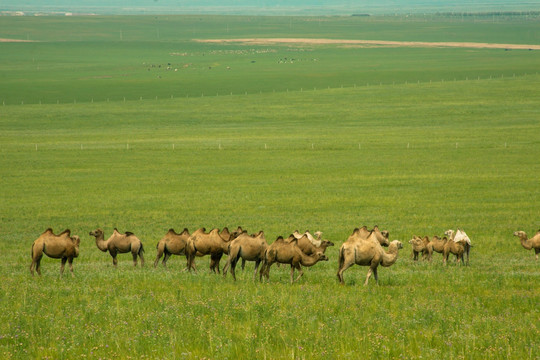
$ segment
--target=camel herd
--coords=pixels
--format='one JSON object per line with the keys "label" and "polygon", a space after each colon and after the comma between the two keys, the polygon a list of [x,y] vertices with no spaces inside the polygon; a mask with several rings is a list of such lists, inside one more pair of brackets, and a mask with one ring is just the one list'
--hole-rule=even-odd
{"label": "camel herd", "polygon": [[[291,284],[303,276],[302,267],[310,267],[321,261],[328,261],[328,257],[325,253],[326,249],[334,245],[331,241],[321,239],[322,232],[315,232],[313,236],[308,230],[303,234],[296,231],[286,238],[279,236],[272,244],[268,244],[263,231],[250,235],[240,227],[231,232],[227,227],[220,231],[216,228],[207,233],[203,227],[190,234],[187,228],[178,234],[171,228],[157,244],[157,254],[154,264],[156,268],[161,258],[164,268],[171,255],[185,255],[187,262],[185,271],[196,271],[195,258],[210,255],[210,270],[215,273],[220,273],[220,261],[224,254],[229,255],[223,270],[224,277],[230,271],[236,281],[235,269],[238,261],[242,259],[242,269],[247,261],[255,262],[254,281],[259,271],[259,281],[269,280],[270,267],[274,264],[289,264],[291,268],[290,277]],[[404,246],[399,240],[389,241],[389,231],[382,231],[376,226],[370,230],[365,226],[355,229],[339,249],[338,268],[337,276],[340,283],[344,283],[343,272],[353,265],[369,266],[364,285],[367,285],[372,274],[378,282],[377,269],[379,265],[386,267],[393,265],[397,260],[399,251]],[[32,243],[30,273],[34,275],[34,270],[41,276],[40,262],[44,254],[52,258],[62,259],[60,273],[63,274],[65,263],[69,262],[71,274],[73,277],[73,259],[79,256],[80,238],[67,230],[56,236],[50,227]],[[431,261],[433,252],[437,252],[443,254],[443,265],[447,263],[450,254],[455,254],[457,263],[465,264],[464,255],[467,256],[466,264],[468,265],[471,242],[470,238],[461,230],[447,230],[443,239],[435,235],[431,238],[414,236],[410,241],[413,260],[417,261],[420,254],[424,260]],[[94,237],[99,250],[109,253],[113,259],[113,266],[118,266],[117,253],[131,253],[135,267],[139,259],[144,266],[144,248],[142,242],[132,232],[120,233],[116,228],[106,241],[103,230],[97,229],[88,234]],[[530,240],[525,232],[519,231],[514,233],[520,240],[522,246],[528,250],[534,249],[537,261],[540,253],[540,229]],[[294,270],[298,270],[298,277],[294,277]]]}

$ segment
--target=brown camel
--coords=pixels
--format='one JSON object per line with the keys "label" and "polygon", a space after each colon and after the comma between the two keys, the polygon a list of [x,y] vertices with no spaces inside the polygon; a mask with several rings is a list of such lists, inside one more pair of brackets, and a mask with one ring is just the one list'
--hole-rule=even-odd
{"label": "brown camel", "polygon": [[327,240],[318,240],[319,246],[314,245],[307,235],[305,234],[298,238],[293,234],[297,242],[297,246],[307,255],[311,256],[318,252],[325,253],[327,247],[334,246],[334,243]]}
{"label": "brown camel", "polygon": [[220,273],[219,264],[220,260],[224,254],[228,254],[229,246],[230,241],[233,239],[233,234],[229,232],[228,228],[226,226],[220,233],[218,229],[214,229],[209,233],[205,233],[204,228],[196,230],[188,239],[187,256],[187,267],[189,271],[193,270],[196,271],[194,259],[198,251],[202,256],[206,255],[210,255],[211,259],[210,266],[210,270],[215,273]]}
{"label": "brown camel", "polygon": [[385,252],[379,242],[375,240],[375,235],[372,233],[366,241],[360,241],[353,243],[344,243],[340,249],[339,256],[339,266],[337,274],[340,283],[344,284],[343,272],[353,265],[369,266],[369,268],[364,285],[367,285],[372,272],[378,285],[378,280],[377,267],[380,265],[388,267],[394,264],[397,260],[398,254],[398,250],[402,248],[402,243],[397,240],[392,241],[389,246],[388,252]]}
{"label": "brown camel", "polygon": [[470,250],[472,246],[471,240],[470,239],[466,233],[458,228],[456,232],[453,231],[455,230],[450,229],[445,232],[445,235],[447,235],[449,239],[459,243],[461,240],[464,247],[464,252],[467,256],[466,265],[469,265],[469,260]]}
{"label": "brown camel", "polygon": [[413,259],[414,261],[418,261],[418,256],[421,252],[422,254],[422,260],[427,260],[425,259],[431,260],[431,254],[429,245],[430,241],[428,236],[421,238],[415,235],[414,235],[412,239],[408,242],[412,245],[412,253]]}
{"label": "brown camel", "polygon": [[[328,261],[328,257],[321,252],[319,252],[311,256],[305,255],[297,245],[297,240],[291,234],[288,239],[284,240],[281,236],[266,249],[263,264],[260,271],[260,280],[262,281],[263,275],[269,281],[269,273],[271,265],[275,263],[290,264],[291,266],[291,271],[290,275],[291,283],[293,283],[303,276],[303,271],[301,266],[311,267],[320,261]],[[298,278],[294,279],[294,271],[296,268],[299,272]]]}
{"label": "brown camel", "polygon": [[79,256],[79,251],[80,239],[77,235],[71,237],[69,228],[58,235],[54,234],[52,229],[48,228],[45,232],[40,235],[33,243],[31,248],[32,262],[30,266],[30,271],[33,276],[34,274],[34,268],[40,276],[41,275],[40,264],[43,254],[56,259],[61,259],[61,263],[60,274],[62,275],[64,271],[66,261],[69,261],[70,272],[73,277],[73,259]]}
{"label": "brown camel", "polygon": [[265,239],[264,232],[262,231],[253,236],[248,235],[246,231],[245,231],[230,242],[228,253],[229,255],[227,262],[223,270],[223,275],[226,276],[228,269],[231,268],[231,273],[235,281],[236,281],[235,271],[236,265],[239,259],[246,261],[255,261],[255,266],[253,278],[255,280],[258,268],[260,264],[264,259],[264,253],[268,245]]}
{"label": "brown camel", "polygon": [[534,248],[535,252],[535,257],[536,261],[538,260],[540,252],[540,229],[532,238],[528,239],[527,235],[524,231],[520,231],[514,232],[514,234],[512,235],[519,237],[521,244],[526,250],[530,250]]}
{"label": "brown camel", "polygon": [[435,252],[443,254],[444,252],[444,247],[447,241],[447,238],[441,238],[435,235],[428,244],[428,257],[431,262],[432,255],[434,251]]}
{"label": "brown camel", "polygon": [[446,242],[443,249],[443,264],[446,266],[450,252],[456,256],[456,263],[459,263],[460,260],[463,265],[464,263],[463,255],[466,247],[466,243],[463,239],[457,242],[453,240],[445,238],[441,239]]}
{"label": "brown camel", "polygon": [[[184,227],[184,230],[179,234],[174,231],[174,229],[170,229],[165,235],[158,243],[156,247],[157,251],[157,256],[154,263],[154,267],[157,267],[160,258],[164,255],[162,263],[164,267],[166,267],[166,263],[169,258],[173,255],[186,255],[186,248],[187,242],[190,236],[188,229]],[[196,256],[202,256],[202,253],[196,253]]]}
{"label": "brown camel", "polygon": [[104,238],[104,232],[99,228],[89,233],[90,236],[94,236],[96,239],[96,244],[99,250],[105,252],[109,252],[113,259],[113,264],[116,268],[118,263],[117,256],[118,253],[125,253],[132,252],[134,266],[137,266],[137,257],[138,255],[141,261],[141,266],[144,266],[144,258],[143,256],[144,250],[142,242],[131,232],[127,232],[124,234],[119,233],[117,229],[115,228],[112,235],[105,241]]}

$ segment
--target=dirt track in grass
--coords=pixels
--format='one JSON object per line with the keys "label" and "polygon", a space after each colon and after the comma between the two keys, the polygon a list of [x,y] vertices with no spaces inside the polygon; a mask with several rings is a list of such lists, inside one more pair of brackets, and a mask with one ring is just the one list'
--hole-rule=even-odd
{"label": "dirt track in grass", "polygon": [[364,40],[327,39],[291,38],[240,38],[238,39],[208,39],[204,40],[200,39],[194,41],[209,43],[237,43],[249,45],[291,44],[300,45],[332,45],[355,46],[378,47],[376,46],[399,47],[446,47],[465,48],[488,49],[528,50],[540,50],[540,45],[518,44],[479,43],[473,42],[427,42],[405,41]]}

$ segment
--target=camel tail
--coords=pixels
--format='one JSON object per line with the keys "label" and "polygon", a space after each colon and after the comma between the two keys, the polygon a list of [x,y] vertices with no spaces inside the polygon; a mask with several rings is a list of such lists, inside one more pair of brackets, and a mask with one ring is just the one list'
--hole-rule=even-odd
{"label": "camel tail", "polygon": [[140,255],[144,253],[144,247],[141,241],[141,245],[140,248],[138,252],[138,255]]}

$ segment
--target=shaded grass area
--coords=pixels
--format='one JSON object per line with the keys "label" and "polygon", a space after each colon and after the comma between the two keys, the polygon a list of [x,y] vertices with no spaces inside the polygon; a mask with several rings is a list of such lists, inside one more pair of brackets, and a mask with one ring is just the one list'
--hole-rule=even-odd
{"label": "shaded grass area", "polygon": [[[3,107],[0,122],[0,175],[3,191],[0,195],[3,252],[0,267],[0,354],[5,358],[344,358],[535,358],[538,345],[538,265],[511,234],[519,228],[531,233],[538,228],[539,184],[535,176],[539,168],[538,77],[531,75],[513,79],[468,81],[165,100]],[[327,251],[331,261],[311,267],[297,284],[289,285],[289,269],[272,267],[269,284],[251,283],[252,265],[238,275],[238,283],[209,273],[207,258],[197,259],[199,275],[183,273],[185,258],[172,257],[168,270],[151,268],[155,244],[169,228],[234,227],[240,225],[252,232],[264,230],[269,242],[294,230],[320,230],[337,245]],[[389,229],[391,239],[400,239],[405,246],[396,265],[379,270],[381,285],[362,286],[367,269],[354,267],[345,272],[345,286],[339,286],[336,277],[338,248],[356,226],[366,225]],[[464,228],[474,241],[470,267],[444,266],[438,253],[432,264],[413,264],[407,242],[411,235],[437,235],[457,226]],[[44,258],[42,278],[29,278],[30,243],[49,225],[57,232],[67,227],[82,238],[80,257],[75,260],[75,278],[58,278],[59,261]],[[133,231],[145,243],[147,267],[132,269],[130,256],[121,256],[118,270],[113,270],[110,255],[99,252],[88,232],[97,227]]]}

